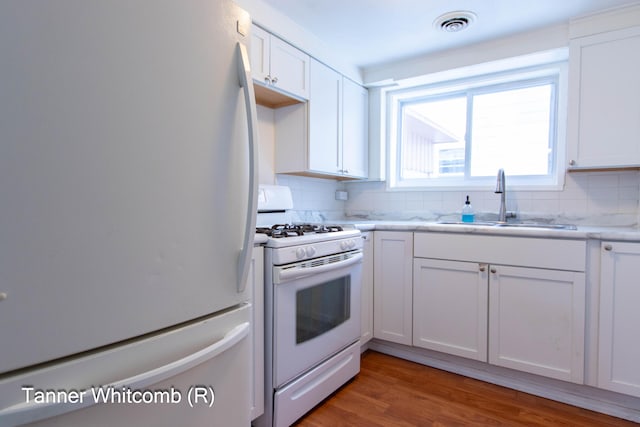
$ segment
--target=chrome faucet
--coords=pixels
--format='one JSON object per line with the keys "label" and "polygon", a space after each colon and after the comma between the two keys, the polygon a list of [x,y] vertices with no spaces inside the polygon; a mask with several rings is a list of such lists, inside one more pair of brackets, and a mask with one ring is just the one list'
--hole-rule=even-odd
{"label": "chrome faucet", "polygon": [[502,168],[498,170],[497,178],[497,182],[495,192],[501,194],[501,198],[498,219],[499,222],[504,223],[506,222],[507,215],[506,210],[506,205],[505,201],[506,197],[506,193],[505,174]]}

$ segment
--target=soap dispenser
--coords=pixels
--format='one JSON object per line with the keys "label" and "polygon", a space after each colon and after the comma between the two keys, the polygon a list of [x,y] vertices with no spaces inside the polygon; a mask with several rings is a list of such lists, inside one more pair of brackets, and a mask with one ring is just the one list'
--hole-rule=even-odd
{"label": "soap dispenser", "polygon": [[475,222],[474,221],[474,212],[468,195],[467,194],[465,203],[462,209],[462,222],[469,223]]}

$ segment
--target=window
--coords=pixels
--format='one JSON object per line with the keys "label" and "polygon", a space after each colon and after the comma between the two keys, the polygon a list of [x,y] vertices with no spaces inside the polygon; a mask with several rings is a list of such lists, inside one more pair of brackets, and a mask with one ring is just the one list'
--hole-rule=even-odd
{"label": "window", "polygon": [[389,160],[389,186],[393,188],[417,188],[466,187],[494,185],[497,171],[502,168],[508,176],[511,184],[521,187],[550,189],[562,185],[558,166],[564,145],[563,130],[558,128],[561,97],[560,82],[564,80],[565,67],[563,63],[504,72],[447,82],[389,90],[387,94],[390,111]]}

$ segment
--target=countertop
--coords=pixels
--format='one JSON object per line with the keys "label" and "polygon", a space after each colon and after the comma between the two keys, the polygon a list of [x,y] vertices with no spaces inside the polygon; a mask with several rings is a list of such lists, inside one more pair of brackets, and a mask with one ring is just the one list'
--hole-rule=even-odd
{"label": "countertop", "polygon": [[633,227],[577,226],[577,230],[566,230],[518,227],[502,227],[468,224],[443,224],[435,222],[407,221],[368,221],[336,221],[342,224],[354,227],[362,231],[383,230],[393,231],[444,232],[456,233],[501,235],[506,236],[517,236],[570,239],[588,239],[622,241],[640,242],[640,229]]}
{"label": "countertop", "polygon": [[265,244],[267,241],[268,237],[266,234],[262,233],[255,233],[254,238],[254,246]]}

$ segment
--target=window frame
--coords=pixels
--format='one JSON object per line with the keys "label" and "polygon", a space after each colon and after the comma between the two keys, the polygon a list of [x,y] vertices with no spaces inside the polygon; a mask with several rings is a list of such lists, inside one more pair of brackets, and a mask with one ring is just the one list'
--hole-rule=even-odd
{"label": "window frame", "polygon": [[[400,175],[401,152],[399,147],[402,136],[401,119],[402,106],[428,98],[434,99],[473,94],[494,93],[498,88],[516,89],[538,85],[542,82],[549,82],[553,84],[551,115],[549,127],[551,156],[549,175],[543,176],[521,175],[508,176],[510,188],[517,190],[536,191],[562,190],[564,186],[566,139],[567,83],[568,64],[566,59],[556,60],[546,63],[517,68],[512,64],[499,70],[481,74],[470,72],[463,76],[450,80],[446,80],[446,73],[439,73],[439,79],[425,82],[415,78],[409,83],[387,88],[381,94],[385,99],[386,126],[387,190],[417,190],[421,191],[451,189],[452,190],[477,189],[495,186],[495,177],[470,177],[471,162],[465,161],[465,177],[447,178],[407,179],[403,180]],[[471,145],[468,139],[470,133],[472,108],[467,108],[467,134],[465,138],[465,159],[469,158]]]}

